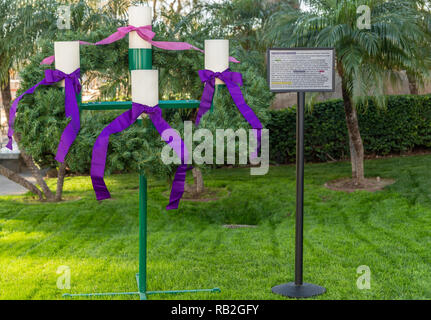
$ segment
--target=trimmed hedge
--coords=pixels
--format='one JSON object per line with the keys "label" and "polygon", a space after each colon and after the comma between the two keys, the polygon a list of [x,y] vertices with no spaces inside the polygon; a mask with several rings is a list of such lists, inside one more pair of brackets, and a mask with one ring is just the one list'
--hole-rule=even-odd
{"label": "trimmed hedge", "polygon": [[[431,148],[431,95],[416,96],[412,95],[403,95],[401,96],[389,96],[387,107],[379,110],[371,100],[366,107],[358,109],[359,124],[366,155],[383,155],[406,152],[418,148]],[[332,160],[343,160],[349,158],[349,151],[348,136],[342,100],[332,100],[314,105],[313,109],[305,114],[305,155],[306,161],[320,162]],[[288,109],[271,111],[271,121],[267,127],[270,131],[270,160],[281,164],[294,162],[296,154],[296,106]]]}

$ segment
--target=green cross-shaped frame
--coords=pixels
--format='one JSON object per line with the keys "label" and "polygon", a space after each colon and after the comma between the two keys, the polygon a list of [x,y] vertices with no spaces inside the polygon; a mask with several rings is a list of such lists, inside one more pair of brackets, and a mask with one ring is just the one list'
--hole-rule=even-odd
{"label": "green cross-shaped frame", "polygon": [[[139,295],[140,300],[147,300],[147,295],[158,294],[173,294],[184,293],[207,292],[221,292],[220,288],[204,289],[180,290],[158,291],[147,291],[147,180],[143,172],[140,172],[139,177],[139,272],[136,276],[138,292],[120,292],[98,293],[93,293],[63,294],[63,297],[80,297],[130,295]],[[128,53],[129,59],[129,70],[152,70],[152,49],[129,49]],[[132,101],[124,101],[120,102],[101,102],[79,103],[80,111],[87,110],[97,110],[101,111],[112,110],[124,110],[131,109],[132,105]],[[161,109],[186,109],[199,108],[200,100],[166,100],[158,102]]]}

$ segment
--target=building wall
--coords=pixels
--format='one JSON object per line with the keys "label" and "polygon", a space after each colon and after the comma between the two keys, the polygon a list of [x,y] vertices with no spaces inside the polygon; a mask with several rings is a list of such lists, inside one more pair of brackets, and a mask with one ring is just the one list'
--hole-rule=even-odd
{"label": "building wall", "polygon": [[[410,94],[409,83],[405,72],[403,71],[399,73],[399,78],[398,84],[392,85],[389,80],[385,81],[385,93],[389,95],[399,95]],[[270,109],[281,109],[290,107],[297,104],[297,93],[282,93],[276,95],[275,99]],[[331,99],[342,99],[341,79],[336,72],[335,87],[336,88],[335,92],[321,93],[315,98],[317,102],[323,101]],[[431,94],[431,83],[427,83],[424,87],[419,89],[419,94]]]}

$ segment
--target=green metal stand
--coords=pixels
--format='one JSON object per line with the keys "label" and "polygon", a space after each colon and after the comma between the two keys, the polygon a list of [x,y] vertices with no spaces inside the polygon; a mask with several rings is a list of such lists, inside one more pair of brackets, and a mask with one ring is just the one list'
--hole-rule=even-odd
{"label": "green metal stand", "polygon": [[[138,291],[126,292],[91,293],[63,294],[63,297],[86,297],[109,296],[139,295],[140,300],[147,300],[147,295],[162,294],[197,293],[202,292],[221,292],[220,288],[204,289],[178,290],[158,291],[147,291],[147,199],[147,180],[142,171],[139,176],[139,273],[135,274]],[[129,70],[144,69],[152,69],[152,62],[151,49],[129,49]],[[132,106],[132,102],[128,101],[122,102],[104,102],[82,103],[79,104],[80,111],[85,110],[113,110],[130,109]],[[200,101],[196,100],[177,100],[175,101],[159,101],[159,108],[166,109],[199,108]]]}
{"label": "green metal stand", "polygon": [[222,291],[219,288],[205,289],[175,290],[161,291],[147,291],[147,180],[144,174],[139,174],[139,272],[135,276],[136,278],[138,291],[134,292],[119,292],[95,293],[63,294],[63,297],[86,297],[109,296],[134,295],[139,295],[140,300],[147,300],[147,295],[162,294],[172,294],[189,293],[210,292],[214,293]]}
{"label": "green metal stand", "polygon": [[148,70],[152,69],[152,49],[128,49],[129,70]]}

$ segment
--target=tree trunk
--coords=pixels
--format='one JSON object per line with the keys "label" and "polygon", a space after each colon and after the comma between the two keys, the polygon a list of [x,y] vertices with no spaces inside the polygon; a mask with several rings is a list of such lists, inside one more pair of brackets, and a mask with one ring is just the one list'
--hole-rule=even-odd
{"label": "tree trunk", "polygon": [[157,17],[157,12],[156,8],[157,4],[157,0],[153,0],[153,21],[155,21]]}
{"label": "tree trunk", "polygon": [[204,190],[204,183],[202,173],[200,169],[198,168],[193,168],[192,171],[193,176],[194,180],[194,184],[193,185],[185,184],[185,191],[189,193],[193,196],[197,196],[201,194]]}
{"label": "tree trunk", "polygon": [[346,120],[348,131],[350,152],[352,168],[352,178],[355,185],[359,186],[363,184],[365,179],[364,174],[364,151],[362,139],[360,133],[356,109],[353,104],[345,83],[345,81],[342,81],[342,90]]}
{"label": "tree trunk", "polygon": [[[37,183],[41,187],[43,192],[45,196],[48,201],[54,201],[55,197],[47,185],[42,176],[39,169],[34,162],[31,156],[29,155],[20,147],[21,155],[26,165],[30,170]],[[1,92],[3,105],[7,119],[9,119],[10,108],[12,99],[11,95],[10,84],[10,78],[9,73],[6,82],[1,87]],[[18,145],[20,144],[20,136],[15,132],[13,137]]]}
{"label": "tree trunk", "polygon": [[418,87],[417,82],[415,76],[407,72],[407,78],[408,78],[410,94],[417,95],[418,95],[419,91],[418,92]]}
{"label": "tree trunk", "polygon": [[18,174],[1,165],[0,166],[0,174],[4,176],[8,179],[22,186],[32,192],[36,195],[38,196],[39,200],[43,200],[43,195],[41,191],[33,184]]}
{"label": "tree trunk", "polygon": [[61,201],[62,199],[62,195],[64,183],[64,181],[66,170],[66,161],[60,164],[60,165],[58,173],[57,188],[55,198],[56,201]]}
{"label": "tree trunk", "polygon": [[9,111],[11,103],[12,98],[11,95],[10,80],[10,76],[8,76],[5,81],[7,82],[1,84],[1,93],[3,105],[7,119],[9,119]]}
{"label": "tree trunk", "polygon": [[201,194],[203,192],[204,188],[204,183],[202,173],[200,169],[198,168],[194,168],[193,167],[192,172],[194,179],[194,183],[196,187],[196,192],[197,194]]}
{"label": "tree trunk", "polygon": [[[42,175],[39,168],[38,168],[34,162],[33,158],[20,148],[21,154],[22,157],[28,168],[31,172],[33,177],[35,178],[37,183],[41,188],[45,196],[48,201],[55,201],[55,197],[51,190],[50,190],[42,176]],[[18,143],[17,135],[15,134],[14,133],[14,138],[17,143]]]}

